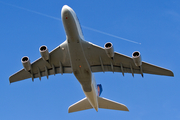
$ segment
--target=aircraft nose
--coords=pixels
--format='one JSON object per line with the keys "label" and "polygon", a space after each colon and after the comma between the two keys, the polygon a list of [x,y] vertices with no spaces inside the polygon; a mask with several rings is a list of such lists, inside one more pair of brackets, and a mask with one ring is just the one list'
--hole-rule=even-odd
{"label": "aircraft nose", "polygon": [[68,17],[68,16],[70,12],[70,7],[68,5],[64,5],[62,8],[61,12],[61,16],[62,18],[67,17]]}
{"label": "aircraft nose", "polygon": [[69,6],[67,5],[65,5],[61,8],[69,8]]}
{"label": "aircraft nose", "polygon": [[62,7],[62,11],[67,10],[69,8],[71,8],[67,5],[65,5]]}

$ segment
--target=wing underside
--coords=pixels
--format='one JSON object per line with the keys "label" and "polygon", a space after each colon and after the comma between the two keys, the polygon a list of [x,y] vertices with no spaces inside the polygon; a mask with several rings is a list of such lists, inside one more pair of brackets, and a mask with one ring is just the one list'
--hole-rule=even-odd
{"label": "wing underside", "polygon": [[46,76],[48,78],[49,75],[58,74],[68,73],[72,73],[72,69],[70,64],[69,53],[68,55],[67,45],[66,41],[60,45],[53,50],[49,53],[50,59],[49,61],[44,60],[41,58],[40,58],[31,64],[31,71],[29,71],[29,72],[24,69],[22,69],[16,73],[11,76],[10,77],[9,79],[10,83],[22,80],[29,78],[33,78],[31,79],[34,80],[34,78],[39,78],[41,81],[41,77]]}
{"label": "wing underside", "polygon": [[114,54],[114,58],[112,59],[108,57],[104,49],[103,48],[98,46],[91,43],[84,42],[83,47],[84,45],[84,50],[87,58],[90,64],[92,72],[104,72],[108,71],[113,72],[121,72],[124,76],[124,73],[131,73],[134,77],[134,74],[140,74],[143,76],[144,73],[150,74],[161,75],[170,76],[174,76],[173,72],[170,70],[154,65],[144,62],[143,61],[141,67],[136,66],[132,58],[116,52]]}
{"label": "wing underside", "polygon": [[[114,58],[112,59],[108,57],[104,49],[103,48],[88,42],[84,41],[82,41],[83,50],[89,64],[92,72],[104,72],[108,71],[113,72],[121,72],[124,76],[124,73],[131,73],[134,77],[134,74],[140,74],[143,76],[144,73],[151,74],[169,76],[174,76],[173,72],[170,70],[160,67],[144,62],[141,63],[143,64],[139,67],[135,65],[133,60],[132,58],[116,52],[114,54]],[[40,58],[31,64],[32,71],[28,72],[24,69],[21,70],[13,75],[9,78],[10,83],[26,79],[31,77],[33,81],[35,77],[36,78],[39,78],[41,81],[41,77],[45,76],[48,78],[49,75],[57,74],[72,73],[72,69],[71,66],[70,61],[67,44],[66,41],[60,45],[56,48],[50,52],[50,60],[46,61],[41,58]]]}
{"label": "wing underside", "polygon": [[133,67],[130,63],[129,66],[123,66],[123,64],[115,65],[108,64],[98,65],[92,65],[91,68],[92,72],[109,72],[107,71],[112,72],[121,72],[122,74],[126,73],[137,74],[141,74],[143,77],[143,73],[152,74],[159,75],[170,76],[174,76],[172,72],[172,71],[153,65],[143,62],[141,67]]}

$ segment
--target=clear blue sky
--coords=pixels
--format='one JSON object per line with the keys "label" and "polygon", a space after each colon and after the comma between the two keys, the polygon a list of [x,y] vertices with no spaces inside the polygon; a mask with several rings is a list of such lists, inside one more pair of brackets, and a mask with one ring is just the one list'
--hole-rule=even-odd
{"label": "clear blue sky", "polygon": [[[64,120],[81,120],[79,119],[94,120],[98,119],[105,120],[160,120],[180,120],[180,82],[179,78],[180,54],[179,46],[180,42],[180,0],[150,0],[152,1],[136,0],[127,1],[123,0],[86,0],[1,0],[0,5],[0,38],[1,42],[0,47],[1,58],[0,60],[1,68],[0,72],[1,76],[0,83],[0,120]],[[73,8],[79,18],[81,25],[105,32],[141,43],[141,45],[125,41],[83,28],[84,36],[86,40],[103,47],[106,42],[113,42],[115,51],[131,56],[132,52],[137,50],[141,52],[142,60],[156,65],[170,69],[174,72],[175,77],[170,77],[151,75],[145,74],[143,79],[139,74],[133,78],[131,74],[127,74],[123,77],[121,73],[95,73],[96,83],[101,83],[103,87],[102,97],[110,99],[124,104],[129,108],[129,112],[100,109],[98,113],[94,109],[68,114],[68,107],[72,104],[85,97],[80,85],[73,74],[69,74],[50,76],[48,80],[44,76],[40,82],[38,78],[33,82],[29,79],[9,85],[9,76],[16,72],[22,68],[21,59],[24,55],[29,56],[32,62],[40,57],[39,48],[42,45],[47,45],[50,51],[66,40],[66,37],[62,23],[62,21],[52,18],[53,17],[61,19],[61,7],[66,4]],[[15,5],[26,9],[15,8],[12,5]],[[3,1],[11,5],[4,4]],[[33,10],[28,11],[24,9]]]}

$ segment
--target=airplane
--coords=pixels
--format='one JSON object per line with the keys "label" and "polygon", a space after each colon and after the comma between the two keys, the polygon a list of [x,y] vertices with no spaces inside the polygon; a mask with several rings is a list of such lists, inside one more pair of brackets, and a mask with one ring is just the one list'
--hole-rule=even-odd
{"label": "airplane", "polygon": [[11,83],[19,81],[30,78],[34,81],[34,78],[39,78],[41,81],[41,77],[46,76],[48,80],[48,76],[51,75],[69,73],[73,73],[81,85],[84,93],[86,97],[83,99],[75,103],[68,108],[69,113],[80,111],[93,108],[98,112],[98,108],[117,110],[125,111],[129,111],[127,107],[123,104],[110,100],[100,96],[102,92],[102,85],[96,83],[93,73],[98,72],[108,72],[106,71],[115,72],[121,72],[124,77],[124,73],[131,73],[134,78],[134,74],[140,74],[143,78],[144,73],[151,74],[169,76],[174,76],[173,72],[170,70],[153,65],[142,61],[140,52],[138,51],[133,52],[132,57],[129,57],[119,53],[115,52],[114,51],[113,43],[109,42],[105,43],[104,48],[98,46],[92,43],[85,41],[79,21],[73,9],[66,5],[63,5],[61,12],[62,22],[65,30],[66,36],[66,40],[61,44],[49,53],[47,46],[43,45],[39,48],[40,53],[41,57],[32,63],[30,63],[29,57],[25,56],[21,59],[24,68],[16,73],[9,77],[9,82]]}

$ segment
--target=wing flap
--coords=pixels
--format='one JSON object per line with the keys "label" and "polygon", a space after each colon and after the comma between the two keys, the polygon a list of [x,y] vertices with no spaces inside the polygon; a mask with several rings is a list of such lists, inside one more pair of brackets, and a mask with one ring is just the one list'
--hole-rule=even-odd
{"label": "wing flap", "polygon": [[[133,69],[133,73],[137,74],[141,74],[141,69],[139,68],[135,68],[133,66],[131,71],[131,68],[129,67],[123,67],[122,66],[123,70],[122,72],[121,66],[117,66],[113,65],[113,70],[111,66],[112,65],[103,65],[104,71],[102,70],[102,66],[101,65],[97,65],[95,66],[91,66],[91,68],[92,72],[121,72],[128,73],[132,73],[132,71]],[[143,62],[142,69],[142,73],[152,74],[159,75],[170,76],[174,76],[173,72],[170,70],[163,68],[153,65]]]}
{"label": "wing flap", "polygon": [[[111,65],[103,65],[105,73],[106,72],[122,72],[121,67],[122,66],[113,65],[113,70]],[[93,72],[103,72],[102,67],[101,65],[97,66],[99,65],[95,66],[91,66],[92,73]],[[126,73],[131,73],[131,68],[129,67],[130,68],[126,67],[123,67],[123,72]],[[133,68],[133,73],[141,74],[140,73],[140,69],[137,69]]]}
{"label": "wing flap", "polygon": [[[34,72],[32,77],[32,75],[31,73],[26,71],[26,70],[23,69],[13,75],[9,77],[9,79],[10,83],[22,80],[29,78],[32,78],[33,77],[33,79],[35,78],[44,77],[42,76],[47,76],[45,69],[44,71],[40,71],[40,73],[36,72],[35,74]],[[51,75],[57,74],[68,73],[72,73],[72,69],[69,65],[69,67],[64,66],[62,70],[61,69],[60,67],[56,67],[54,71],[52,68],[48,69],[48,76]]]}

